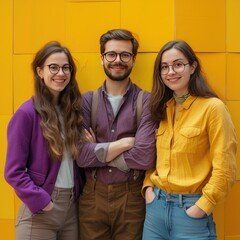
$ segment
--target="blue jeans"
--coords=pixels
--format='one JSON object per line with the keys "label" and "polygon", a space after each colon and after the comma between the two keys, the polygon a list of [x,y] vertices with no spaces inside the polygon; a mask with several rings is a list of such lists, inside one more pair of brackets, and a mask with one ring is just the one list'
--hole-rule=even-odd
{"label": "blue jeans", "polygon": [[213,220],[212,214],[208,216],[206,215],[201,218],[191,218],[186,214],[186,210],[193,205],[200,198],[201,194],[169,194],[163,191],[156,187],[154,187],[154,191],[156,196],[151,203],[146,204],[146,215],[144,224],[143,235],[143,240],[178,240],[182,239],[201,240],[216,240],[216,233],[215,224]]}

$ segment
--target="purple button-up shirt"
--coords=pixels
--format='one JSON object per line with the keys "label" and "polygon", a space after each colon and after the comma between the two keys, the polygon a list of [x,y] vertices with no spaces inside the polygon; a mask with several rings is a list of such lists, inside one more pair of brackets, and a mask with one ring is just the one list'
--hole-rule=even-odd
{"label": "purple button-up shirt", "polygon": [[[144,91],[143,98],[141,120],[139,126],[137,126],[137,98],[138,94],[141,89],[131,82],[130,83],[127,91],[124,95],[119,105],[116,115],[115,115],[108,99],[104,83],[98,90],[98,103],[96,115],[96,121],[95,132],[97,143],[84,143],[81,148],[80,156],[77,162],[79,166],[86,167],[86,174],[88,178],[92,178],[92,173],[95,167],[97,167],[97,180],[107,184],[120,183],[133,180],[133,169],[140,170],[140,175],[144,174],[145,170],[155,167],[155,135],[156,123],[151,118],[149,106],[149,93]],[[110,163],[105,163],[106,152],[109,143],[125,137],[135,137],[135,143],[133,148],[123,153]],[[84,125],[86,129],[91,128],[91,119],[92,101],[93,91],[83,94],[83,102],[82,102],[84,121]]]}

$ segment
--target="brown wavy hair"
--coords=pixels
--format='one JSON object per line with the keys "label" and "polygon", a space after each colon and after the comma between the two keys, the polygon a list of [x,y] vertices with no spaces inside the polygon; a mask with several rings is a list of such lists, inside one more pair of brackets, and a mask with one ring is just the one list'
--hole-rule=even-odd
{"label": "brown wavy hair", "polygon": [[195,70],[193,74],[191,75],[188,87],[188,91],[192,96],[211,97],[218,97],[216,93],[210,88],[202,72],[200,62],[193,50],[185,41],[179,40],[175,40],[167,43],[162,47],[157,56],[154,64],[153,81],[150,100],[150,106],[151,114],[154,120],[159,121],[165,119],[166,115],[166,105],[167,101],[173,97],[173,91],[165,85],[161,77],[161,71],[160,71],[162,63],[162,56],[164,52],[173,48],[179,50],[186,57],[188,61],[190,66],[195,62],[197,65]]}
{"label": "brown wavy hair", "polygon": [[131,41],[133,48],[132,50],[135,57],[136,57],[139,45],[138,41],[137,40],[129,30],[123,29],[112,29],[103,34],[100,38],[100,51],[102,55],[105,51],[105,46],[108,41],[113,40],[122,40]]}
{"label": "brown wavy hair", "polygon": [[[34,75],[34,88],[35,92],[34,101],[34,106],[41,118],[41,123],[40,123],[43,133],[43,135],[48,144],[49,154],[55,159],[61,160],[63,155],[64,145],[68,148],[70,155],[75,160],[79,154],[79,145],[82,139],[82,123],[81,100],[81,96],[76,79],[76,66],[69,50],[58,42],[54,41],[48,43],[36,53],[35,57],[32,63],[32,68]],[[71,73],[71,78],[69,83],[61,93],[60,93],[58,105],[63,116],[65,129],[61,129],[61,126],[58,113],[54,101],[54,97],[37,72],[37,67],[42,68],[47,58],[54,53],[62,53],[62,52],[66,54],[69,62],[73,69]],[[65,132],[64,140],[60,132]]]}

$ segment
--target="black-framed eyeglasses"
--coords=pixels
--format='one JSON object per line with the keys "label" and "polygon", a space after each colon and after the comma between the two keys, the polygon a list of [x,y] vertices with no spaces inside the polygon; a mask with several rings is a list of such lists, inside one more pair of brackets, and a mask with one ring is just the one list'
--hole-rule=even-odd
{"label": "black-framed eyeglasses", "polygon": [[164,75],[168,74],[170,67],[172,67],[173,71],[176,73],[180,73],[184,72],[185,68],[185,66],[189,64],[190,63],[175,62],[177,63],[175,63],[171,65],[163,64],[160,69],[162,75]]}
{"label": "black-framed eyeglasses", "polygon": [[133,53],[127,52],[123,52],[119,53],[112,51],[108,51],[110,52],[103,53],[102,56],[104,56],[107,61],[111,63],[112,62],[114,62],[117,58],[118,54],[119,56],[121,61],[125,63],[129,62],[134,55]]}
{"label": "black-framed eyeglasses", "polygon": [[49,67],[49,71],[53,74],[57,74],[60,70],[61,68],[63,72],[65,75],[66,73],[66,75],[71,73],[73,69],[71,65],[67,64],[66,64],[61,67],[59,65],[55,64],[51,64],[47,65],[44,65]]}

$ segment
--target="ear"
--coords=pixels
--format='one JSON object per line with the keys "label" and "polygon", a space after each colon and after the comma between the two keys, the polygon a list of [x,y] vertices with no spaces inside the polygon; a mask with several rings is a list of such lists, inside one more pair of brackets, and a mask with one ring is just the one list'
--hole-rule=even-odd
{"label": "ear", "polygon": [[195,60],[194,62],[191,66],[191,74],[193,74],[194,73],[197,66],[197,62]]}
{"label": "ear", "polygon": [[103,66],[103,59],[104,61],[103,57],[104,58],[101,54],[100,59],[101,57],[101,63]]}
{"label": "ear", "polygon": [[42,68],[38,67],[36,69],[38,75],[42,80],[43,76],[43,72]]}
{"label": "ear", "polygon": [[136,56],[133,57],[133,61],[132,65],[134,66],[136,60]]}

